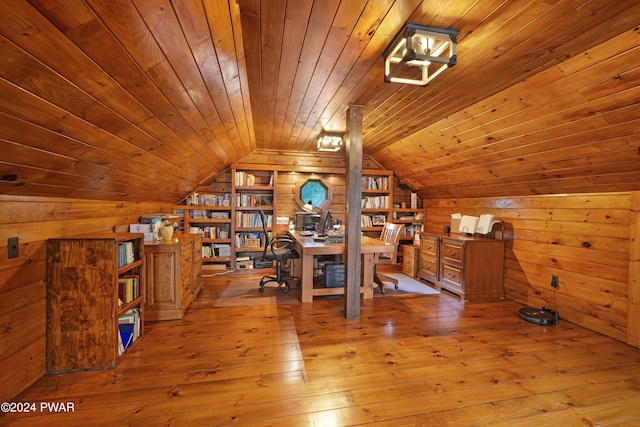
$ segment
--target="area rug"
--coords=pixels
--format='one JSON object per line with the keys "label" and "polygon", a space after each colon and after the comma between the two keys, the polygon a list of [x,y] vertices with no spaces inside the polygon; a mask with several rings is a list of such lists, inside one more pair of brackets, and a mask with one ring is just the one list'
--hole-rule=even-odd
{"label": "area rug", "polygon": [[252,280],[232,280],[224,291],[220,295],[214,306],[216,307],[241,306],[269,305],[284,304],[296,304],[300,302],[300,289],[293,283],[288,294],[284,292],[284,286],[278,287],[275,283],[266,285],[263,292],[259,292],[259,279]]}
{"label": "area rug", "polygon": [[[276,305],[296,304],[300,302],[300,289],[293,283],[288,294],[284,292],[284,287],[279,287],[275,284],[267,284],[263,293],[259,292],[259,280],[254,279],[252,280],[241,279],[231,281],[223,292],[219,296],[214,306],[219,307],[241,306]],[[426,295],[439,294],[439,292],[428,285],[412,278],[401,273],[392,273],[384,275],[398,280],[398,289],[396,290],[393,283],[389,282],[385,282],[385,294],[382,294],[378,288],[374,289],[374,297],[398,296],[415,294],[420,295]],[[334,297],[342,297],[340,294]]]}
{"label": "area rug", "polygon": [[381,273],[385,276],[398,280],[398,289],[395,289],[394,283],[390,282],[385,282],[383,278],[385,292],[383,295],[379,289],[374,289],[374,297],[394,296],[407,295],[411,294],[428,295],[439,294],[439,291],[426,284],[401,273]]}

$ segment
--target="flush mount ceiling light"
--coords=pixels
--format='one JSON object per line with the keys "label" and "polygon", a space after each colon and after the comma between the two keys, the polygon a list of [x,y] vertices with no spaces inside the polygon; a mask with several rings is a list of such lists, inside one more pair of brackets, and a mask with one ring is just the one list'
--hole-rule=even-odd
{"label": "flush mount ceiling light", "polygon": [[412,23],[407,23],[404,28],[382,55],[385,61],[385,82],[393,82],[425,86],[448,68],[454,66],[457,60],[456,51],[457,37],[459,31],[451,29]]}
{"label": "flush mount ceiling light", "polygon": [[336,152],[340,150],[343,144],[343,134],[339,133],[326,132],[323,130],[320,134],[317,141],[317,150],[327,152]]}

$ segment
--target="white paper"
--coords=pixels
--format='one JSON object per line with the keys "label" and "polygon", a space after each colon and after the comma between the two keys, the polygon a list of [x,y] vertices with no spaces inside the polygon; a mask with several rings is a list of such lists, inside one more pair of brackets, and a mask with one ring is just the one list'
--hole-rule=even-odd
{"label": "white paper", "polygon": [[461,219],[459,230],[460,233],[473,234],[476,229],[478,224],[479,218],[475,216],[463,215]]}
{"label": "white paper", "polygon": [[479,219],[475,232],[476,233],[480,234],[485,235],[491,230],[493,222],[494,216],[495,215],[487,214],[482,214]]}

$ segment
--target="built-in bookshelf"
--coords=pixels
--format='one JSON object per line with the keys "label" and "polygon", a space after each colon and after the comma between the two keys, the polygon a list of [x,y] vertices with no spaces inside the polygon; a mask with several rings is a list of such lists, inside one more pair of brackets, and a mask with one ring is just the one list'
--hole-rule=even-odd
{"label": "built-in bookshelf", "polygon": [[[274,170],[256,170],[233,167],[232,172],[232,213],[233,217],[232,226],[232,257],[236,268],[244,268],[251,265],[253,260],[261,257],[268,237],[275,232],[275,220],[274,216],[276,203],[275,184],[278,172]],[[262,222],[262,214],[266,219],[267,237],[265,234]]]}
{"label": "built-in bookshelf", "polygon": [[425,209],[417,208],[401,208],[393,207],[391,213],[391,217],[389,221],[395,223],[404,224],[403,232],[400,237],[401,242],[412,241],[417,233],[423,230],[426,219]]}
{"label": "built-in bookshelf", "polygon": [[361,225],[362,231],[366,232],[377,233],[381,232],[384,225],[389,219],[391,210],[393,183],[393,176],[391,172],[382,170],[363,170],[362,176]]}
{"label": "built-in bookshelf", "polygon": [[114,368],[120,357],[136,344],[143,334],[144,308],[144,234],[134,233],[102,233],[47,240],[47,373],[53,373]]}
{"label": "built-in bookshelf", "polygon": [[[184,231],[188,234],[198,234],[202,236],[202,262],[204,270],[213,269],[226,269],[231,268],[232,260],[231,256],[232,216],[232,209],[230,205],[215,206],[203,205],[191,205],[178,207],[184,210]],[[230,196],[226,200],[230,202]]]}

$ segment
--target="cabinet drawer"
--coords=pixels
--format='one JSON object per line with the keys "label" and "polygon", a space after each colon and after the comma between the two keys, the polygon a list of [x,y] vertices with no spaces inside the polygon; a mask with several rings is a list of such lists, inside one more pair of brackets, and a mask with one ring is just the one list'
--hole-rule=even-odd
{"label": "cabinet drawer", "polygon": [[419,251],[419,247],[418,246],[408,245],[404,245],[403,248],[403,258],[406,259],[410,259],[417,260]]}
{"label": "cabinet drawer", "polygon": [[414,258],[405,258],[407,257],[403,258],[403,273],[408,276],[412,277],[416,277],[417,273],[417,271],[418,261],[413,259]]}
{"label": "cabinet drawer", "polygon": [[453,263],[462,266],[463,260],[464,247],[462,243],[458,242],[455,242],[443,239],[442,242],[442,259],[447,261],[449,263]]}
{"label": "cabinet drawer", "polygon": [[426,279],[438,280],[437,267],[437,262],[433,259],[421,257],[420,262],[420,269],[419,267],[420,276]]}
{"label": "cabinet drawer", "polygon": [[454,266],[448,265],[443,263],[441,266],[442,268],[442,274],[441,281],[446,282],[461,290],[463,289],[463,270],[459,269]]}
{"label": "cabinet drawer", "polygon": [[436,258],[437,254],[438,242],[436,237],[426,236],[421,236],[421,241],[420,250],[422,254],[426,255],[430,255]]}

